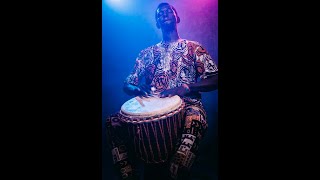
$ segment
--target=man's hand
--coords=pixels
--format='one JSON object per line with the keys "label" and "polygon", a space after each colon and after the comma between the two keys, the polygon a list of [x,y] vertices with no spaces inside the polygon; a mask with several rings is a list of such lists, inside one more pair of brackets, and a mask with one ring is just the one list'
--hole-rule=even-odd
{"label": "man's hand", "polygon": [[145,97],[149,95],[151,92],[151,88],[149,86],[145,85],[141,86],[137,86],[130,84],[126,84],[124,87],[124,91],[129,95],[137,96],[141,96]]}
{"label": "man's hand", "polygon": [[190,91],[190,89],[188,85],[184,84],[183,85],[178,87],[166,90],[160,93],[160,96],[161,98],[166,97],[170,97],[176,95],[180,96],[181,97],[182,97],[189,93]]}

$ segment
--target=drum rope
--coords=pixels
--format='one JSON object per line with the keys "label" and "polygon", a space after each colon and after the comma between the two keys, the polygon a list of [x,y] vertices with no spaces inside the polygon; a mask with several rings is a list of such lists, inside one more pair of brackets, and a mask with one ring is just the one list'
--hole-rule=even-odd
{"label": "drum rope", "polygon": [[[144,153],[145,151],[146,161],[149,162],[148,157],[147,151],[143,140],[144,139],[143,132],[140,132],[141,136],[142,136],[142,140],[141,140],[143,145]],[[142,124],[143,126],[146,124]],[[141,127],[139,128],[141,131]],[[139,125],[141,126],[141,124]]]}
{"label": "drum rope", "polygon": [[163,143],[165,151],[165,159],[169,158],[168,157],[168,154],[166,146],[165,137],[164,132],[164,128],[163,121],[160,122],[159,120],[159,124],[160,130],[164,143]]}
{"label": "drum rope", "polygon": [[143,126],[146,133],[146,135],[148,139],[150,151],[152,159],[153,162],[154,160],[154,155],[151,145],[150,136],[149,132],[149,128],[147,126],[146,128],[144,124]]}
{"label": "drum rope", "polygon": [[173,146],[172,142],[171,131],[171,121],[172,121],[174,117],[170,117],[166,122],[168,131],[169,132],[168,135],[169,133],[170,147],[170,151],[171,151]]}
{"label": "drum rope", "polygon": [[161,155],[160,148],[158,140],[157,132],[153,125],[153,123],[151,123],[151,126],[155,137],[158,151],[159,158],[161,161]]}
{"label": "drum rope", "polygon": [[173,122],[174,125],[175,137],[177,140],[178,135],[177,134],[177,121],[178,117],[177,119],[175,115],[174,120],[174,124]]}

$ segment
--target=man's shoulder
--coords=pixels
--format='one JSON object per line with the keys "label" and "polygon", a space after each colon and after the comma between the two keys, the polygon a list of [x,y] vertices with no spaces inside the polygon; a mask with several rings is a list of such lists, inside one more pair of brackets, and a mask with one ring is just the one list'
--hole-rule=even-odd
{"label": "man's shoulder", "polygon": [[152,45],[145,48],[141,50],[141,54],[142,53],[152,52],[153,49],[158,46],[159,43]]}
{"label": "man's shoulder", "polygon": [[184,41],[187,45],[188,44],[200,45],[202,44],[197,41],[192,40],[184,39]]}
{"label": "man's shoulder", "polygon": [[141,57],[148,57],[152,56],[154,50],[157,49],[158,45],[159,44],[155,44],[150,46],[143,48],[145,49],[140,50],[138,57],[138,58],[145,59]]}
{"label": "man's shoulder", "polygon": [[140,56],[151,52],[152,48],[152,46],[150,46],[145,48],[141,50],[140,49],[139,56]]}

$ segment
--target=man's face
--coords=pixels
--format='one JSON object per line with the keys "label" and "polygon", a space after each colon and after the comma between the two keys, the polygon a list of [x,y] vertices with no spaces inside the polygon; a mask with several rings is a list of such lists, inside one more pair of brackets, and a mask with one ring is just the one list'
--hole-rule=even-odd
{"label": "man's face", "polygon": [[174,11],[170,5],[164,5],[157,9],[157,21],[160,26],[160,28],[171,27],[172,27],[176,24],[177,20],[177,19],[176,15]]}

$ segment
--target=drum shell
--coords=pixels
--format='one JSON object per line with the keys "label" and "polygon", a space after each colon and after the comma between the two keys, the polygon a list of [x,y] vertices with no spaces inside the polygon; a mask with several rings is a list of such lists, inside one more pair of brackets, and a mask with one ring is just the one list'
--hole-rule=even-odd
{"label": "drum shell", "polygon": [[184,109],[185,103],[182,103],[177,109],[170,112],[166,114],[160,116],[156,116],[141,118],[126,115],[126,114],[120,111],[120,120],[125,123],[128,131],[129,141],[129,145],[134,152],[136,157],[140,159],[146,163],[159,163],[166,162],[172,156],[182,132],[183,125],[184,121],[185,111]]}

